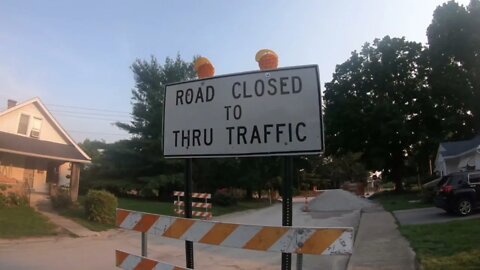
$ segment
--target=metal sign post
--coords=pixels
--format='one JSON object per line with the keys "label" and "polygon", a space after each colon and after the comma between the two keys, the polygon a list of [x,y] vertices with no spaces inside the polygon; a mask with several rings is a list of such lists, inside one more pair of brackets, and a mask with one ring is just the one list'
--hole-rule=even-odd
{"label": "metal sign post", "polygon": [[[184,200],[185,218],[192,218],[192,163],[192,159],[188,158],[185,162],[185,177]],[[189,241],[185,241],[186,261],[186,267],[193,269],[194,267],[194,261],[193,242]]]}
{"label": "metal sign post", "polygon": [[[285,156],[282,211],[282,226],[292,227],[292,206],[293,156],[318,154],[323,152],[324,147],[321,92],[318,65],[308,65],[224,75],[166,85],[163,128],[163,153],[165,158],[186,158],[185,179],[185,218],[192,218],[192,158],[248,157],[257,156]],[[185,239],[186,263],[188,268],[193,268],[193,243]],[[282,254],[282,270],[291,270],[291,253],[286,252]]]}
{"label": "metal sign post", "polygon": [[[292,190],[293,168],[293,156],[289,156],[284,158],[284,176],[283,183],[282,206],[282,226],[292,226]],[[282,253],[282,257],[281,270],[291,270],[291,262],[292,260],[291,253]]]}

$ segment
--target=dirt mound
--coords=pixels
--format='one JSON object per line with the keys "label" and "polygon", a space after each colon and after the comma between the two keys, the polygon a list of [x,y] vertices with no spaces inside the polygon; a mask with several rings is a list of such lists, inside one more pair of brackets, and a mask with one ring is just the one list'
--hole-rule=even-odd
{"label": "dirt mound", "polygon": [[332,190],[325,190],[321,195],[317,197],[309,203],[309,207],[311,211],[348,211],[359,210],[370,207],[374,206],[374,204],[368,200],[357,196],[349,192],[339,189]]}

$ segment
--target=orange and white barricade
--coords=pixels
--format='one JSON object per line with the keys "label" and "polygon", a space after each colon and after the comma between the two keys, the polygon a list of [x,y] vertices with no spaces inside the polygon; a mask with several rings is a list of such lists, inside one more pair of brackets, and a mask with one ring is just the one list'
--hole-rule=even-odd
{"label": "orange and white barricade", "polygon": [[[350,227],[326,228],[265,226],[227,223],[183,218],[151,214],[120,209],[117,209],[116,223],[120,228],[137,231],[146,234],[212,245],[251,250],[285,253],[320,255],[350,255],[352,252],[354,229]],[[163,268],[164,263],[117,250],[117,266],[123,269],[188,269],[169,265],[170,268]],[[150,267],[136,268],[140,265],[150,265]]]}
{"label": "orange and white barricade", "polygon": [[[203,219],[211,219],[213,215],[211,211],[212,207],[212,203],[207,202],[211,199],[211,193],[192,193],[192,199],[204,200],[204,202],[192,202],[192,208],[201,209],[205,211],[192,211],[192,217],[199,217]],[[185,213],[185,209],[184,211],[185,204],[181,197],[184,197],[184,192],[180,191],[174,191],[174,195],[176,198],[174,202],[175,212],[178,216],[183,216]]]}

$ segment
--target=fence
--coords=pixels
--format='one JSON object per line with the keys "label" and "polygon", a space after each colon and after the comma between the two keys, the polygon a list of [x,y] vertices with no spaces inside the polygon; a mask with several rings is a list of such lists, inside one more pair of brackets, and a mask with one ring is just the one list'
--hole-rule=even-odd
{"label": "fence", "polygon": [[[192,193],[192,199],[204,200],[204,202],[192,202],[192,208],[203,209],[205,211],[192,211],[192,217],[199,217],[205,219],[211,219],[213,216],[211,210],[213,205],[207,201],[212,198],[210,193]],[[177,215],[183,216],[185,212],[184,207],[186,203],[180,198],[184,196],[184,192],[178,191],[174,191],[174,195],[176,199],[174,202],[175,209],[174,210]]]}
{"label": "fence", "polygon": [[353,243],[353,228],[326,228],[265,226],[225,223],[211,221],[190,219],[144,213],[120,209],[117,209],[116,225],[122,228],[142,232],[142,256],[131,254],[117,250],[116,255],[116,265],[125,270],[136,269],[187,269],[147,258],[146,234],[212,245],[241,249],[297,254],[297,262],[301,265],[296,269],[301,269],[303,254],[322,255],[351,255]]}

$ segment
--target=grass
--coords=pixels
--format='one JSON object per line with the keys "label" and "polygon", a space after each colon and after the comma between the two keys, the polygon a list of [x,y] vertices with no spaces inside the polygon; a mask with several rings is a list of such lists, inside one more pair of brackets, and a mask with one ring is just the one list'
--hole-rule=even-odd
{"label": "grass", "polygon": [[403,210],[408,209],[428,207],[432,207],[434,205],[430,203],[426,203],[422,201],[422,193],[417,191],[418,192],[410,192],[396,193],[393,191],[383,191],[385,192],[378,193],[374,195],[370,198],[379,202],[383,206],[385,210],[390,211]]}
{"label": "grass", "polygon": [[400,226],[400,230],[404,236],[408,238],[417,255],[422,267],[421,269],[428,270],[447,270],[466,269],[471,270],[476,269],[480,269],[480,244],[479,240],[480,230],[480,219],[470,220],[457,221],[441,224],[413,225]]}
{"label": "grass", "polygon": [[50,236],[58,234],[57,227],[53,224],[49,222],[47,218],[38,213],[33,209],[27,206],[18,206],[20,207],[4,208],[0,208],[0,238],[14,238],[27,237]]}
{"label": "grass", "polygon": [[103,231],[114,228],[116,227],[112,224],[103,224],[95,222],[88,220],[83,207],[78,205],[67,209],[60,209],[62,210],[57,209],[56,211],[61,215],[71,219],[76,222],[88,229],[92,231]]}
{"label": "grass", "polygon": [[[173,202],[164,202],[152,201],[133,199],[122,198],[118,198],[119,208],[158,214],[165,215],[175,215]],[[262,208],[271,205],[266,201],[239,201],[237,205],[233,206],[226,207],[218,206],[213,206],[212,211],[214,217],[239,211]]]}

